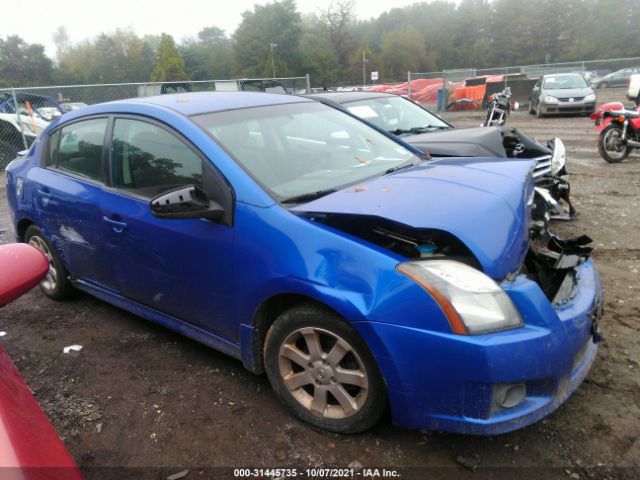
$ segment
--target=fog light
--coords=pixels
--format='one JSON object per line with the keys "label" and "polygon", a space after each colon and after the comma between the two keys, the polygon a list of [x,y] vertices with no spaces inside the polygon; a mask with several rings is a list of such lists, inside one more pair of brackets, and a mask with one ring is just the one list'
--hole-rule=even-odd
{"label": "fog light", "polygon": [[526,387],[524,383],[519,383],[515,384],[511,384],[495,385],[493,388],[493,398],[494,408],[498,410],[515,407],[524,401],[526,397]]}

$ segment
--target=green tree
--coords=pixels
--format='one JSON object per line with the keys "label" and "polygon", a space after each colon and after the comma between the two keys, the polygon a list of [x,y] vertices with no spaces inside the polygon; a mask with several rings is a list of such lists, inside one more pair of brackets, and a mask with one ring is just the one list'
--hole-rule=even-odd
{"label": "green tree", "polygon": [[53,63],[51,59],[47,57],[43,46],[39,44],[28,44],[23,39],[13,34],[5,39],[0,38],[0,84],[6,87],[13,86],[23,86],[48,85],[52,83],[53,67]]}
{"label": "green tree", "polygon": [[113,83],[146,81],[149,77],[154,67],[154,49],[146,39],[142,39],[129,30],[117,30],[110,33],[103,33],[94,38],[58,50],[58,67],[55,73],[56,82],[69,84],[82,83]]}
{"label": "green tree", "polygon": [[331,3],[328,9],[322,12],[322,20],[330,41],[338,56],[338,59],[341,65],[346,66],[348,58],[354,47],[353,37],[351,31],[354,23],[356,19],[354,10],[355,4],[355,0],[339,0],[335,3]]}
{"label": "green tree", "polygon": [[150,80],[161,82],[186,80],[185,63],[179,54],[172,36],[162,32],[159,48],[156,57],[156,62],[155,67]]}
{"label": "green tree", "polygon": [[268,3],[264,5],[255,5],[253,11],[245,11],[242,15],[242,21],[233,35],[235,41],[234,50],[239,74],[246,76],[272,76],[272,61],[275,66],[277,76],[287,76],[304,73],[299,70],[299,45],[302,31],[301,22],[301,17],[293,0],[282,0]]}
{"label": "green tree", "polygon": [[424,71],[435,67],[432,59],[430,65],[427,61],[429,57],[425,48],[423,37],[415,28],[409,26],[391,32],[385,35],[382,40],[380,59],[382,66],[382,73],[386,81],[390,80],[395,81],[406,79],[408,70],[415,71]]}
{"label": "green tree", "polygon": [[301,72],[308,73],[313,80],[314,84],[327,87],[335,85],[339,81],[344,79],[343,70],[338,53],[330,40],[330,37],[325,25],[316,15],[306,15],[303,20],[303,32],[299,46],[299,64]]}
{"label": "green tree", "polygon": [[233,47],[232,42],[220,28],[214,26],[207,27],[200,31],[195,39],[190,38],[177,48],[185,62],[185,69],[189,77],[193,80],[221,79],[230,78],[233,74],[234,64]]}

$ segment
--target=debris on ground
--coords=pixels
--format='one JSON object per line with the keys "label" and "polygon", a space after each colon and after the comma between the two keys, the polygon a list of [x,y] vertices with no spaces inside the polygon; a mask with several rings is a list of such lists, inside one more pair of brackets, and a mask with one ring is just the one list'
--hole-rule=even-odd
{"label": "debris on ground", "polygon": [[72,351],[76,352],[80,352],[81,351],[83,347],[80,345],[72,345],[63,348],[63,352],[64,354],[68,354]]}
{"label": "debris on ground", "polygon": [[465,468],[473,472],[476,471],[480,463],[480,457],[477,453],[473,455],[468,457],[460,455],[457,456],[456,461]]}
{"label": "debris on ground", "polygon": [[186,477],[189,472],[189,470],[186,470],[170,475],[166,477],[167,479],[168,480],[178,480],[182,478]]}

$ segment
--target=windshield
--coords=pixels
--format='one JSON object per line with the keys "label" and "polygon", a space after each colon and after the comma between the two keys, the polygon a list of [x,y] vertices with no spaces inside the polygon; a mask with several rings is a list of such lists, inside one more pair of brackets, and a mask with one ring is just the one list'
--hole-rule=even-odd
{"label": "windshield", "polygon": [[586,81],[583,76],[579,74],[574,74],[576,75],[550,76],[545,78],[543,87],[546,89],[572,89],[583,88],[588,86]]}
{"label": "windshield", "polygon": [[386,173],[399,167],[421,161],[413,152],[361,122],[338,110],[316,102],[300,103],[259,107],[212,113],[194,116],[193,120],[203,128],[239,162],[257,181],[265,187],[283,203],[308,201],[317,197]]}
{"label": "windshield", "polygon": [[398,96],[365,99],[347,103],[343,105],[353,114],[372,123],[380,128],[384,129],[398,135],[420,133],[441,129],[450,128],[448,124],[412,102]]}

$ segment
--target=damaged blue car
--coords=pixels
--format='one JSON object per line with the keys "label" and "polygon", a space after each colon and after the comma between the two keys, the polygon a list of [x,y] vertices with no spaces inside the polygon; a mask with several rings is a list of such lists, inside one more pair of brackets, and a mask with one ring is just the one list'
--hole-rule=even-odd
{"label": "damaged blue car", "polygon": [[586,236],[566,241],[550,234],[534,203],[533,162],[505,162],[494,158],[438,159],[427,162],[420,151],[338,109],[304,98],[263,93],[224,92],[165,95],[89,106],[54,120],[25,154],[7,168],[7,194],[18,240],[41,248],[51,263],[41,288],[50,297],[61,300],[77,288],[233,356],[258,375],[265,372],[276,394],[295,416],[318,427],[341,433],[361,432],[376,424],[388,408],[394,423],[402,427],[480,434],[504,433],[535,422],[561,405],[582,382],[596,356],[602,292]]}

